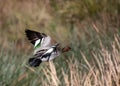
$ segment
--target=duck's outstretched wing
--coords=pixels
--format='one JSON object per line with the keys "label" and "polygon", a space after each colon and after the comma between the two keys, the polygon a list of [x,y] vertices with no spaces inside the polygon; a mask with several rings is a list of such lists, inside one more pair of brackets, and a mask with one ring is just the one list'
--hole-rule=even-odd
{"label": "duck's outstretched wing", "polygon": [[35,48],[39,43],[41,47],[46,47],[50,45],[51,43],[51,37],[46,35],[47,34],[37,32],[32,30],[26,29],[25,32],[28,39],[29,41],[30,39],[30,41],[34,46]]}

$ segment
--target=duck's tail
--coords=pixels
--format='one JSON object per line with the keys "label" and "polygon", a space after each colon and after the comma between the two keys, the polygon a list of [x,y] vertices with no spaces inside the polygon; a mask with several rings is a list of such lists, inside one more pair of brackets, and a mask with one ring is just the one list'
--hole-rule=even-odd
{"label": "duck's tail", "polygon": [[36,58],[32,57],[34,58],[30,58],[28,62],[30,65],[30,66],[35,67],[39,66],[42,61],[40,59]]}

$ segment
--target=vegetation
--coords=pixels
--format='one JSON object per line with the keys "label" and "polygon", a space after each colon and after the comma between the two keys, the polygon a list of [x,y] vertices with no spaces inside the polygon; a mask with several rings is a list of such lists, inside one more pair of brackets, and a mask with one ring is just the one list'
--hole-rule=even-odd
{"label": "vegetation", "polygon": [[[24,0],[5,0],[0,2],[0,43],[0,86],[119,86],[120,84],[120,25],[120,0],[101,0],[103,1],[95,0],[85,0],[81,1],[77,0],[40,0],[42,1],[37,0],[33,1],[29,0],[22,1]],[[58,42],[62,43],[64,45],[70,45],[72,49],[70,52],[66,53],[53,61],[47,62],[42,63],[39,67],[35,68],[30,67],[27,62],[30,57],[32,57],[33,47],[30,43],[26,38],[24,31],[26,28],[34,30],[45,33],[49,35]]]}

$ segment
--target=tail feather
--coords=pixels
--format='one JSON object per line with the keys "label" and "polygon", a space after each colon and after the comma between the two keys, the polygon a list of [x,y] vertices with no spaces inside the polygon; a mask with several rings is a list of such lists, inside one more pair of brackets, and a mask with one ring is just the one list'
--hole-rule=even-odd
{"label": "tail feather", "polygon": [[30,58],[28,62],[30,65],[30,66],[35,67],[39,66],[42,61],[40,59],[36,58]]}

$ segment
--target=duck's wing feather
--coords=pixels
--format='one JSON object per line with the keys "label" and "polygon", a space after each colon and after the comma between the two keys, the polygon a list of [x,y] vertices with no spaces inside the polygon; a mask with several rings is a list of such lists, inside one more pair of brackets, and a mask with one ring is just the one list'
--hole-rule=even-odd
{"label": "duck's wing feather", "polygon": [[37,58],[38,57],[40,57],[48,50],[46,49],[42,49],[38,51],[33,55]]}
{"label": "duck's wing feather", "polygon": [[28,39],[29,41],[30,39],[30,41],[34,46],[36,42],[38,42],[39,39],[41,42],[41,47],[46,47],[51,44],[51,37],[46,35],[46,34],[38,32],[32,30],[26,29],[25,32]]}

